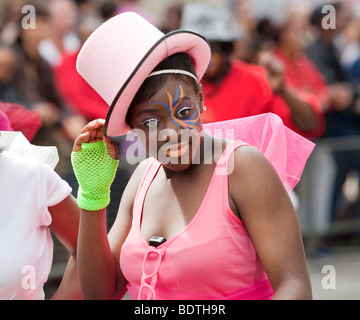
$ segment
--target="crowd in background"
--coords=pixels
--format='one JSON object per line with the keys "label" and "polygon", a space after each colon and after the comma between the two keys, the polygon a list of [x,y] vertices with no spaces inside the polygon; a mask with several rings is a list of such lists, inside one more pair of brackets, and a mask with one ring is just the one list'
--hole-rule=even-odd
{"label": "crowd in background", "polygon": [[[71,179],[70,153],[73,141],[83,126],[90,120],[106,116],[108,107],[103,100],[76,72],[76,59],[81,46],[90,34],[104,21],[121,12],[136,11],[155,24],[165,33],[180,28],[184,3],[205,1],[170,1],[162,16],[150,11],[143,1],[106,0],[8,0],[0,3],[0,105],[8,114],[14,130],[26,132],[29,140],[36,145],[54,145],[59,149],[60,161],[56,171],[65,179]],[[313,135],[303,134],[316,141],[331,137],[360,136],[360,1],[354,0],[333,2],[311,1],[282,1],[230,0],[220,2],[231,7],[240,30],[239,35],[233,42],[230,59],[264,67],[270,82],[273,69],[264,66],[267,60],[280,66],[287,86],[302,92],[304,96],[309,94],[323,120]],[[345,152],[333,152],[337,170],[331,206],[335,218],[337,205],[343,202],[343,185],[350,172],[360,177],[360,150],[349,150]],[[24,28],[22,21],[26,15],[21,9],[26,5],[32,5],[36,12],[36,28]],[[330,12],[321,12],[325,4],[331,4],[337,15],[332,17]],[[274,3],[282,3],[280,15]],[[331,28],[331,22],[336,22],[336,29]]]}

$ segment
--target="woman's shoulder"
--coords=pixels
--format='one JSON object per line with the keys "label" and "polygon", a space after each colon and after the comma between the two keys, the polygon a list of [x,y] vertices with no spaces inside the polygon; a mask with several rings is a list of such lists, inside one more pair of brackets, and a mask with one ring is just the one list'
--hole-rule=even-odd
{"label": "woman's shoulder", "polygon": [[155,161],[155,159],[151,157],[150,157],[141,161],[135,169],[131,178],[139,182],[143,176],[146,170],[148,169],[149,165]]}
{"label": "woman's shoulder", "polygon": [[220,162],[222,163],[226,162],[229,164],[233,163],[235,160],[238,164],[239,161],[247,161],[248,158],[252,153],[255,157],[256,155],[261,157],[261,151],[258,155],[258,149],[250,145],[244,141],[237,139],[230,139],[218,136],[211,136],[212,142],[212,155],[216,163]]}
{"label": "woman's shoulder", "polygon": [[16,155],[6,151],[3,151],[0,156],[1,156],[1,161],[4,167],[5,166],[9,171],[24,172],[35,172],[39,170],[40,170],[40,161],[36,157],[30,156],[23,157],[18,155]]}
{"label": "woman's shoulder", "polygon": [[270,162],[265,156],[262,152],[255,147],[247,144],[241,144],[239,148],[238,146],[230,156],[228,160],[229,164],[233,164],[233,170],[229,172],[229,176],[234,178],[240,181],[244,179],[254,180],[252,179],[256,177],[259,179],[259,177],[266,178],[272,178],[276,172],[274,168]]}
{"label": "woman's shoulder", "polygon": [[131,200],[129,201],[133,201],[141,182],[144,175],[149,166],[154,160],[153,158],[146,158],[146,159],[140,162],[135,169],[132,174],[127,184],[125,191],[127,195],[126,199],[127,198]]}

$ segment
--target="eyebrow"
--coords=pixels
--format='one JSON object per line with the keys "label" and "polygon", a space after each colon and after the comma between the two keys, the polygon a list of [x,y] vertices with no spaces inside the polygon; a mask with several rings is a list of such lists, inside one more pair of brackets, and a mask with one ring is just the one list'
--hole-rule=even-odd
{"label": "eyebrow", "polygon": [[[193,100],[189,97],[185,96],[186,97],[182,97],[177,99],[173,102],[173,106],[171,107],[173,107],[180,101],[188,100],[191,101]],[[156,101],[149,103],[152,105],[159,105],[164,106],[164,103],[160,101]]]}
{"label": "eyebrow", "polygon": [[144,109],[142,110],[137,113],[137,117],[138,117],[143,114],[146,113],[158,113],[159,111],[157,109],[153,108],[147,108],[149,109]]}
{"label": "eyebrow", "polygon": [[189,101],[193,100],[189,97],[185,97],[187,96],[180,98],[179,100],[183,101],[186,100],[191,100]]}

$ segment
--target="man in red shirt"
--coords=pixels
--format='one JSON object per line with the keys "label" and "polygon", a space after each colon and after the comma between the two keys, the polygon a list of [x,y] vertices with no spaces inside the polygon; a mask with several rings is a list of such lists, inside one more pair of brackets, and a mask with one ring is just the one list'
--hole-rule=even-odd
{"label": "man in red shirt", "polygon": [[270,56],[262,62],[265,68],[258,65],[246,63],[232,58],[233,42],[241,37],[241,33],[233,23],[231,12],[224,6],[215,6],[203,4],[189,4],[184,7],[182,28],[195,31],[203,35],[209,40],[212,50],[212,59],[203,80],[204,103],[208,109],[202,116],[204,122],[214,122],[261,114],[262,113],[271,112],[280,116],[286,126],[304,136],[311,138],[319,137],[324,129],[324,123],[322,111],[317,97],[308,92],[301,92],[290,85],[285,85],[285,72],[274,57]]}
{"label": "man in red shirt", "polygon": [[74,53],[70,53],[63,56],[62,62],[59,66],[55,67],[54,72],[57,86],[60,93],[71,109],[85,117],[89,121],[99,118],[105,118],[109,107],[103,99],[99,95],[78,73],[76,69],[76,63],[78,52]]}
{"label": "man in red shirt", "polygon": [[[58,89],[63,98],[72,110],[80,114],[89,121],[99,118],[105,118],[109,107],[105,101],[100,96],[78,73],[76,69],[76,63],[78,52],[73,53],[68,53],[63,55],[61,63],[54,68],[55,81]],[[88,37],[103,21],[98,18],[90,16],[82,20],[77,30],[82,45]]]}

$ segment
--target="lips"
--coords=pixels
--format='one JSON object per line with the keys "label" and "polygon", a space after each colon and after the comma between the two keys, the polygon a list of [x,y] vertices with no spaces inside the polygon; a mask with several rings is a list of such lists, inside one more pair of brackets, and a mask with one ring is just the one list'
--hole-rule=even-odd
{"label": "lips", "polygon": [[167,145],[162,148],[167,157],[174,158],[179,158],[183,156],[189,149],[189,143],[185,142],[181,142],[181,143],[171,145]]}

